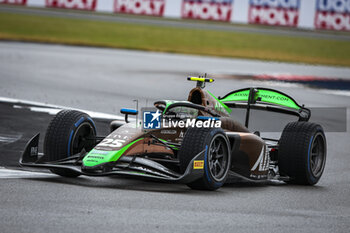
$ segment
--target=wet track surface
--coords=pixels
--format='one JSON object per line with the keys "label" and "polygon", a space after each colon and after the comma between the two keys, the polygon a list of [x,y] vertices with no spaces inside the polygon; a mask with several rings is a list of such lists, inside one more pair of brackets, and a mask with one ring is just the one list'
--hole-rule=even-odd
{"label": "wet track surface", "polygon": [[[7,169],[18,169],[17,162],[26,141],[37,132],[41,132],[43,138],[46,127],[53,115],[28,109],[29,105],[0,102],[0,166],[5,167],[0,169],[0,232],[108,232],[112,229],[119,232],[322,232],[348,232],[350,225],[350,159],[349,108],[347,119],[347,132],[327,133],[328,155],[325,171],[319,183],[313,187],[286,185],[282,183],[265,184],[243,183],[228,185],[215,192],[191,191],[187,186],[114,178],[95,178],[83,177],[75,179],[63,178],[49,174],[25,173]],[[185,99],[195,83],[184,81],[184,76],[206,72],[213,74],[248,74],[287,73],[344,78],[350,78],[350,70],[346,68],[323,67],[229,59],[149,53],[131,51],[48,45],[12,43],[0,42],[0,96],[41,102],[94,111],[118,114],[120,107],[134,107],[133,99],[140,99],[140,105],[150,104],[156,99]],[[217,78],[213,84],[207,86],[215,95],[224,95],[231,90],[251,86],[263,86],[278,89],[292,95],[297,101],[312,107],[350,107],[350,96],[343,92],[332,94],[325,90],[309,89],[299,85],[269,83],[252,80],[240,80]],[[108,120],[99,119],[97,125],[100,135],[108,132]]]}

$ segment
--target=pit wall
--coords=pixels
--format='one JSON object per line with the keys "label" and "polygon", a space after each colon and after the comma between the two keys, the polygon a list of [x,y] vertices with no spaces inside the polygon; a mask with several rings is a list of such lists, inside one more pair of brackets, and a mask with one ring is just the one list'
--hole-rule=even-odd
{"label": "pit wall", "polygon": [[102,12],[159,16],[160,17],[180,19],[191,19],[208,20],[228,22],[244,24],[258,24],[276,26],[296,27],[307,29],[336,30],[350,31],[350,0],[0,0],[0,4],[10,4],[23,5],[31,7],[43,7],[73,9]]}

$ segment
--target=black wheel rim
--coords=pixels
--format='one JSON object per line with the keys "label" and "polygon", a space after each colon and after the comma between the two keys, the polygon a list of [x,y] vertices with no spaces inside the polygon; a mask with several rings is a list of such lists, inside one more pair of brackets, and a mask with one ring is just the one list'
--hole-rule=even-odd
{"label": "black wheel rim", "polygon": [[225,176],[227,171],[228,161],[228,148],[227,143],[225,139],[222,135],[216,135],[211,142],[208,155],[209,169],[210,173],[213,178],[218,181],[222,180]]}
{"label": "black wheel rim", "polygon": [[73,155],[79,153],[84,149],[88,152],[89,151],[95,146],[95,140],[96,134],[94,129],[90,124],[89,122],[84,122],[77,128],[73,136],[72,143],[71,151],[71,155]]}
{"label": "black wheel rim", "polygon": [[310,169],[313,175],[313,176],[318,177],[322,174],[324,168],[325,160],[325,145],[324,136],[320,133],[319,133],[315,135],[311,145],[310,158]]}

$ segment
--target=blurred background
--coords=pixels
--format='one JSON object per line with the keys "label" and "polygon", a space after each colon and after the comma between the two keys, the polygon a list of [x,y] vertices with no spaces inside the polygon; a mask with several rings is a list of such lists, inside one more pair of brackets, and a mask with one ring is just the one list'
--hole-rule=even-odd
{"label": "blurred background", "polygon": [[10,40],[33,41],[53,43],[146,50],[178,53],[234,57],[331,65],[350,66],[350,50],[348,41],[350,40],[350,5],[348,0],[0,0],[1,12],[0,38]]}

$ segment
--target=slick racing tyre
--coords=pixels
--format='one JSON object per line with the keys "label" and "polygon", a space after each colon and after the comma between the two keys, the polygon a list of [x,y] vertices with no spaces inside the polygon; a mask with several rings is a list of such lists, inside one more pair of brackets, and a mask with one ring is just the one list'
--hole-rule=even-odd
{"label": "slick racing tyre", "polygon": [[[53,118],[48,127],[46,133],[44,143],[44,153],[47,157],[47,161],[55,161],[67,158],[81,152],[84,148],[88,152],[95,146],[96,142],[95,138],[96,136],[96,130],[94,122],[89,115],[75,110],[62,110]],[[52,172],[59,175],[67,177],[75,177],[80,175],[71,171],[62,169],[51,169]]]}
{"label": "slick racing tyre", "polygon": [[184,173],[188,165],[195,156],[200,152],[205,151],[204,162],[204,173],[203,177],[191,183],[187,184],[191,189],[208,190],[215,190],[221,187],[225,183],[231,163],[230,143],[226,135],[222,129],[218,128],[189,128],[185,134],[179,154],[180,170]]}
{"label": "slick racing tyre", "polygon": [[319,180],[324,170],[326,159],[326,138],[322,127],[318,124],[306,122],[292,122],[287,124],[283,131],[279,141],[278,160],[279,168],[281,175],[285,175],[290,177],[290,179],[287,183],[310,185],[316,184]]}

